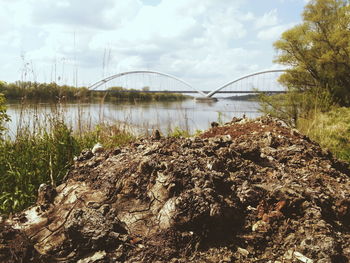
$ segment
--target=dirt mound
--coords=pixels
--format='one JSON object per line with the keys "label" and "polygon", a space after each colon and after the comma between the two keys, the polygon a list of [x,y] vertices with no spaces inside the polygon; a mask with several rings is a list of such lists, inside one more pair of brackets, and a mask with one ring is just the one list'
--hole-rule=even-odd
{"label": "dirt mound", "polygon": [[[299,133],[284,126],[282,122],[266,117],[254,120],[236,119],[223,126],[215,127],[198,137],[190,138],[154,138],[142,139],[124,148],[94,154],[90,151],[83,152],[77,159],[65,182],[55,189],[45,185],[40,187],[37,205],[4,222],[5,226],[0,231],[0,262],[76,262],[82,263],[103,262],[306,262],[350,262],[350,175],[347,165],[333,158],[330,153],[321,149],[318,145]],[[23,237],[23,251],[19,252],[11,245],[19,236]],[[15,235],[4,235],[4,228],[14,231]]]}

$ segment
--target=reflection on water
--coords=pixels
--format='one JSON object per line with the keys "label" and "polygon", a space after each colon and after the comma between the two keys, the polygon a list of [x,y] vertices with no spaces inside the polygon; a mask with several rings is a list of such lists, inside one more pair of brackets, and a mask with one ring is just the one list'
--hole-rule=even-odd
{"label": "reflection on water", "polygon": [[21,121],[25,120],[26,124],[31,123],[35,123],[35,120],[45,121],[49,117],[52,112],[59,112],[67,123],[76,130],[82,122],[94,125],[103,122],[121,122],[135,127],[142,132],[155,128],[161,129],[165,133],[171,129],[177,127],[191,131],[207,129],[212,121],[218,121],[218,119],[224,122],[231,120],[233,116],[239,117],[244,114],[248,117],[256,117],[260,115],[257,102],[220,99],[216,102],[197,102],[190,99],[185,101],[175,102],[143,102],[133,103],[127,102],[98,104],[100,103],[88,103],[84,104],[72,103],[67,103],[59,106],[46,103],[27,106],[24,111],[19,103],[12,103],[8,104],[8,113],[12,120],[9,124],[9,129],[13,135]]}

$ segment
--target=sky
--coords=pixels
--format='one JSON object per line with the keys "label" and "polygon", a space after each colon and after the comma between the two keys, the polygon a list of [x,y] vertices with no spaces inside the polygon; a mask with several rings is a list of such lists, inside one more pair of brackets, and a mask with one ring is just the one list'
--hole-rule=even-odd
{"label": "sky", "polygon": [[17,80],[47,82],[55,81],[60,84],[87,86],[105,77],[118,73],[135,70],[155,70],[176,76],[196,86],[204,89],[218,86],[239,77],[262,70],[283,68],[272,62],[276,54],[272,43],[280,38],[282,32],[302,22],[301,13],[308,0],[0,0],[0,81],[13,82]]}

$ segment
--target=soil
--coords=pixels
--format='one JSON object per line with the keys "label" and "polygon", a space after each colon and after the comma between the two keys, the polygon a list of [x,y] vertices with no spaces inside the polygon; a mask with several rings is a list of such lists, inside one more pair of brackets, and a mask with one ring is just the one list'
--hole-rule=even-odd
{"label": "soil", "polygon": [[292,262],[344,263],[350,261],[350,172],[347,164],[333,158],[332,154],[305,136],[269,116],[252,120],[235,118],[231,122],[221,126],[216,126],[199,136],[191,138],[162,138],[158,135],[140,139],[125,147],[107,151],[101,150],[94,153],[88,150],[81,153],[64,182],[55,188],[43,184],[39,189],[37,204],[10,218],[2,220],[0,225],[0,262],[67,262],[89,263],[100,262],[269,262],[273,263]]}

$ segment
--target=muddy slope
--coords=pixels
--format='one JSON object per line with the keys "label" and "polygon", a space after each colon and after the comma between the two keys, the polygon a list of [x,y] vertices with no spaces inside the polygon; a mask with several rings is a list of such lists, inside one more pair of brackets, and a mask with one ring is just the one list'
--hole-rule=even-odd
{"label": "muddy slope", "polygon": [[94,154],[88,150],[79,156],[66,181],[55,189],[44,185],[40,188],[37,205],[3,222],[0,228],[0,262],[77,262],[81,263],[104,262],[295,262],[350,262],[350,175],[347,165],[334,159],[329,152],[322,150],[318,145],[296,131],[285,127],[278,121],[265,117],[254,120],[236,119],[224,126],[215,127],[196,138],[155,138],[143,139],[127,147],[107,152],[103,151]]}

